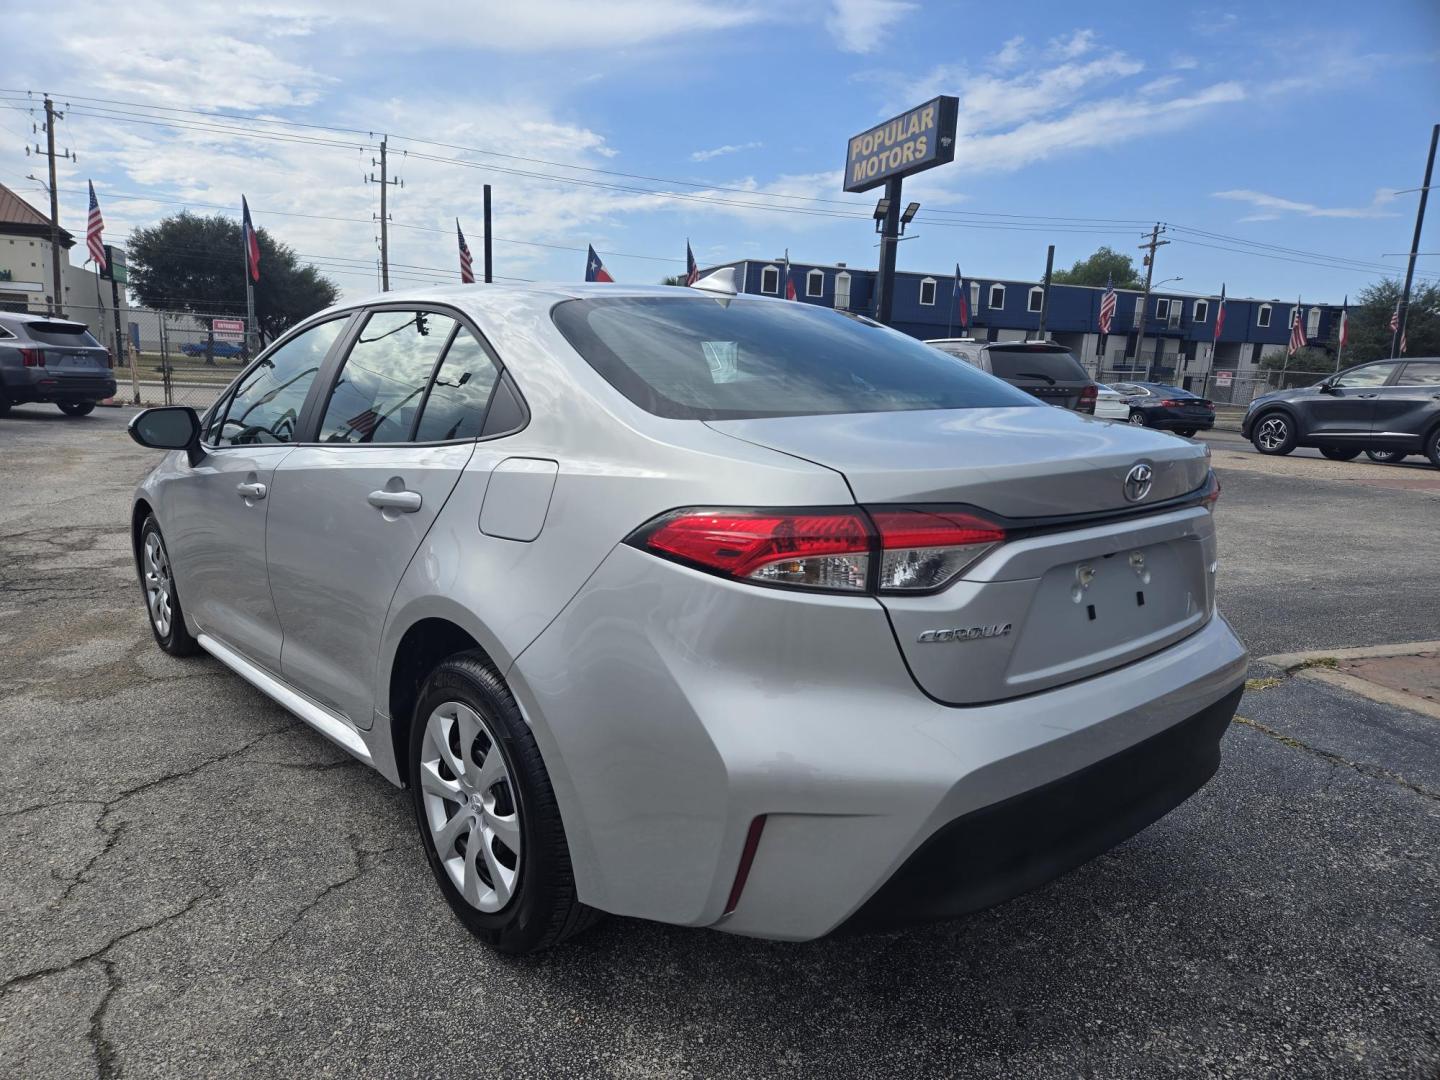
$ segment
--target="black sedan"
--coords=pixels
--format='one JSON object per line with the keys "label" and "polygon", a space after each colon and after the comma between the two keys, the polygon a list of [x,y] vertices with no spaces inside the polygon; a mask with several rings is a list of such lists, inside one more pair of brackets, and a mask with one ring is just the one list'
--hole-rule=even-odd
{"label": "black sedan", "polygon": [[1215,418],[1215,407],[1212,401],[1171,385],[1149,382],[1109,383],[1112,389],[1121,395],[1129,411],[1128,419],[1131,424],[1169,430],[1186,437],[1193,436],[1197,431],[1213,429]]}

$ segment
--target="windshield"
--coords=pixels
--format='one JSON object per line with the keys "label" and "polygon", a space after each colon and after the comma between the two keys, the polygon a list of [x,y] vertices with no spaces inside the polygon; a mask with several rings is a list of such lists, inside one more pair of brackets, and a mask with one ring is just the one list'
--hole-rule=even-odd
{"label": "windshield", "polygon": [[1033,398],[910,337],[863,320],[807,304],[687,297],[626,297],[574,300],[557,304],[552,316],[561,333],[594,369],[635,404],[656,415],[673,418],[722,420],[795,415],[996,407],[1037,407]]}
{"label": "windshield", "polygon": [[53,322],[29,322],[26,328],[29,337],[37,343],[54,346],[85,347],[99,347],[99,344],[82,323]]}
{"label": "windshield", "polygon": [[988,351],[993,373],[1003,379],[1032,381],[1051,384],[1061,383],[1088,382],[1089,378],[1084,369],[1069,351],[1046,345],[1015,345],[1011,346],[992,346]]}

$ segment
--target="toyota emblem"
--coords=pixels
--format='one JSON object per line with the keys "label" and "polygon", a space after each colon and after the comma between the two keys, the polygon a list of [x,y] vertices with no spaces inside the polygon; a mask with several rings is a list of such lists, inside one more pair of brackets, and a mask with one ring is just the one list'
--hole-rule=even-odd
{"label": "toyota emblem", "polygon": [[1139,502],[1146,498],[1152,488],[1153,470],[1149,464],[1140,463],[1133,466],[1126,475],[1123,485],[1124,496],[1128,502]]}

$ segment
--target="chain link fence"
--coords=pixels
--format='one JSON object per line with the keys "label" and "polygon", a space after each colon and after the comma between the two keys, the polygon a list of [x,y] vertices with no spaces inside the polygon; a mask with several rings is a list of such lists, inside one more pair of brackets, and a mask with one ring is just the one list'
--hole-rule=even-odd
{"label": "chain link fence", "polygon": [[1226,368],[1198,371],[1189,370],[1184,357],[1176,353],[1155,355],[1128,356],[1119,349],[1102,357],[1093,358],[1086,366],[1097,381],[1106,384],[1146,381],[1178,386],[1218,404],[1244,408],[1255,398],[1272,391],[1313,385],[1330,373],[1266,368]]}

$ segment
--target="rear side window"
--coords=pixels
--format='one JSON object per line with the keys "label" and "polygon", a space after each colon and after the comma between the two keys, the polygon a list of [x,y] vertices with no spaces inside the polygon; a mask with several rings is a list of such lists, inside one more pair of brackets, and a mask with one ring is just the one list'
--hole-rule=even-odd
{"label": "rear side window", "polygon": [[409,441],[432,373],[456,325],[455,319],[428,311],[375,311],[368,318],[342,366],[325,411],[318,436],[321,443],[391,443]]}
{"label": "rear side window", "polygon": [[299,416],[316,374],[347,319],[342,317],[324,322],[301,333],[270,353],[245,375],[237,385],[218,430],[213,425],[209,434],[218,446],[292,442]]}
{"label": "rear side window", "polygon": [[815,306],[738,298],[617,297],[565,301],[555,307],[552,318],[565,338],[596,371],[635,404],[656,415],[673,418],[713,420],[778,416],[991,407],[1043,407],[1033,398],[967,365],[958,364],[925,343],[870,322]]}
{"label": "rear side window", "polygon": [[1399,379],[1399,385],[1414,386],[1418,385],[1427,386],[1435,386],[1440,385],[1440,361],[1429,361],[1427,362],[1411,362],[1407,364]]}
{"label": "rear side window", "polygon": [[1089,382],[1089,375],[1070,352],[1043,345],[996,346],[987,350],[994,375],[1007,380],[1028,381],[1052,384],[1060,383]]}
{"label": "rear side window", "polygon": [[490,398],[499,374],[498,368],[470,331],[462,325],[447,351],[425,401],[415,439],[420,442],[478,438],[481,434]]}
{"label": "rear side window", "polygon": [[30,322],[26,327],[29,337],[37,343],[59,347],[100,347],[98,342],[83,324],[63,322]]}

